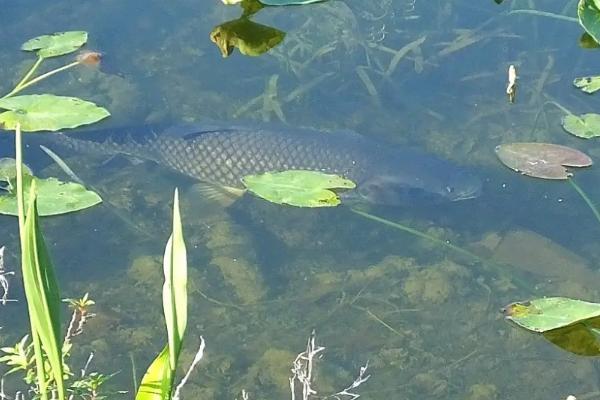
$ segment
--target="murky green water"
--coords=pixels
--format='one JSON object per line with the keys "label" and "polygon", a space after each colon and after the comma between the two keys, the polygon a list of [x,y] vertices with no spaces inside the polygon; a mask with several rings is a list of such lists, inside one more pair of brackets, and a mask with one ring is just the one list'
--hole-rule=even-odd
{"label": "murky green water", "polygon": [[[90,32],[90,47],[106,53],[102,69],[77,69],[44,82],[34,91],[79,96],[106,106],[114,116],[100,128],[114,128],[172,121],[272,122],[325,129],[352,129],[372,138],[415,147],[479,170],[485,181],[483,197],[432,207],[373,208],[371,212],[413,227],[488,258],[516,266],[500,270],[466,258],[441,246],[364,219],[344,208],[318,211],[284,208],[246,197],[227,209],[189,193],[190,180],[152,164],[70,155],[68,163],[106,198],[107,204],[78,214],[42,220],[65,297],[77,297],[88,291],[97,302],[96,315],[75,342],[75,363],[84,361],[90,351],[96,352],[92,368],[105,372],[121,371],[113,381],[114,389],[132,390],[131,355],[139,377],[165,341],[160,295],[162,280],[160,261],[169,230],[171,197],[174,186],[182,187],[184,224],[190,262],[190,318],[184,364],[190,361],[201,334],[207,341],[206,357],[183,393],[186,398],[231,399],[248,389],[251,398],[289,398],[288,380],[290,364],[314,327],[326,351],[318,365],[316,387],[322,395],[342,389],[353,381],[359,367],[369,360],[370,380],[357,390],[364,398],[557,399],[599,391],[599,378],[594,359],[576,357],[505,323],[498,309],[510,302],[535,296],[564,295],[599,302],[600,224],[569,184],[523,178],[498,164],[493,149],[503,141],[545,141],[580,148],[595,158],[600,152],[596,141],[580,141],[561,130],[559,109],[545,103],[554,100],[575,113],[594,112],[599,98],[585,95],[572,88],[572,78],[599,73],[597,51],[578,48],[581,29],[577,23],[508,11],[531,8],[574,16],[576,5],[531,1],[496,2],[399,0],[369,2],[362,0],[335,1],[303,7],[263,9],[252,20],[287,32],[283,43],[259,57],[242,56],[237,49],[226,59],[208,37],[215,26],[240,17],[240,8],[223,6],[219,1],[37,1],[8,2],[0,13],[0,87],[4,93],[32,61],[17,50],[22,42],[35,35],[79,28]],[[0,308],[1,345],[13,344],[27,328],[19,275],[12,279],[11,296],[20,300]],[[0,245],[7,245],[6,264],[16,270],[18,253],[16,220],[0,216]],[[599,170],[577,171],[576,180],[592,199],[600,199]],[[26,154],[29,164],[48,175],[61,173],[32,145]],[[509,104],[505,92],[509,64],[517,66],[519,81],[516,104]],[[12,141],[0,136],[0,157],[12,155]]]}

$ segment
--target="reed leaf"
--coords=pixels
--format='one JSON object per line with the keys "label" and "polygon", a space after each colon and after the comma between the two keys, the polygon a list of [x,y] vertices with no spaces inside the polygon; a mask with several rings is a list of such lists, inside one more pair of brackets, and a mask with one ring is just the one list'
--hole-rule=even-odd
{"label": "reed leaf", "polygon": [[168,343],[148,368],[143,378],[135,398],[137,400],[170,400],[172,395],[175,372],[181,349],[187,322],[187,262],[186,249],[183,234],[179,206],[178,191],[175,189],[173,212],[173,229],[165,250],[163,263],[165,279],[163,287],[163,306],[168,338]]}
{"label": "reed leaf", "polygon": [[186,249],[182,229],[179,206],[178,192],[176,188],[174,195],[173,218],[173,227],[172,234],[167,243],[163,261],[165,280],[163,287],[163,304],[165,320],[167,328],[170,366],[171,370],[175,371],[180,351],[187,322],[187,262]]}
{"label": "reed leaf", "polygon": [[170,367],[169,360],[169,349],[166,345],[149,367],[144,375],[138,391],[135,396],[135,400],[169,400],[171,396],[173,384],[173,378],[174,374]]}
{"label": "reed leaf", "polygon": [[[53,379],[56,385],[57,395],[58,400],[65,400],[62,355],[60,341],[60,296],[52,264],[49,257],[38,219],[35,182],[33,182],[29,192],[27,217],[25,218],[23,185],[18,184],[19,210],[19,221],[21,244],[21,259],[23,280],[29,315],[36,363],[37,377],[41,399],[47,399],[48,378]],[[16,128],[16,151],[18,183],[22,183],[22,151],[20,126]],[[46,377],[45,359],[48,363],[50,368],[48,372],[50,376]]]}

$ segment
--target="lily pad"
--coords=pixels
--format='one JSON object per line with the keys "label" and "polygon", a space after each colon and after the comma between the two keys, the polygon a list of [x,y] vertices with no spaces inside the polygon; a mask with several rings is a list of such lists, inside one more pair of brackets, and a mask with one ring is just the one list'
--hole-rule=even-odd
{"label": "lily pad", "polygon": [[580,0],[578,4],[578,10],[577,8],[579,23],[585,30],[596,42],[600,42],[600,1],[596,0]]}
{"label": "lily pad", "polygon": [[354,182],[339,176],[315,171],[299,170],[290,170],[281,172],[270,172],[258,175],[251,175],[244,177],[242,181],[249,191],[258,196],[273,203],[290,205],[300,207],[330,207],[339,205],[341,201],[338,195],[329,189],[339,188],[344,189],[352,189],[356,186]]}
{"label": "lily pad", "polygon": [[237,47],[242,54],[250,56],[258,56],[266,52],[280,43],[285,38],[285,33],[275,28],[253,22],[246,18],[242,18],[224,23],[214,28],[210,34],[210,38],[219,48],[224,58],[232,54],[234,48]]}
{"label": "lily pad", "polygon": [[[8,183],[12,179],[16,178],[16,160],[12,158],[0,158],[0,182],[3,181]],[[32,175],[32,171],[27,165],[23,164],[23,173],[28,175]]]}
{"label": "lily pad", "polygon": [[545,179],[566,179],[573,175],[565,167],[584,167],[591,166],[592,162],[591,158],[581,151],[565,146],[553,144],[541,143],[511,143],[497,146],[495,150],[498,157],[503,164],[512,169],[525,175]]}
{"label": "lily pad", "polygon": [[38,56],[45,58],[58,56],[74,52],[87,42],[88,34],[84,31],[70,31],[66,32],[60,32],[48,35],[39,36],[29,40],[22,45],[21,49],[25,51],[37,51]]}
{"label": "lily pad", "polygon": [[569,326],[577,323],[584,322],[593,318],[600,316],[600,304],[567,298],[561,297],[549,297],[523,302],[516,302],[506,306],[503,310],[506,319],[515,323],[519,326],[530,331],[541,333]]}
{"label": "lily pad", "polygon": [[600,76],[590,76],[586,77],[580,77],[574,79],[573,83],[576,87],[581,89],[584,92],[590,94],[600,90]]}
{"label": "lily pad", "polygon": [[19,122],[23,131],[55,131],[67,128],[74,128],[79,126],[96,122],[110,115],[107,110],[93,103],[78,98],[45,94],[39,95],[24,95],[0,99],[0,108],[10,110],[0,113],[0,125],[5,129],[14,130]]}
{"label": "lily pad", "polygon": [[590,138],[600,136],[600,114],[589,113],[578,116],[569,114],[563,117],[562,124],[563,128],[568,132],[578,137],[585,138]]}
{"label": "lily pad", "polygon": [[[36,181],[38,215],[43,216],[58,215],[85,209],[100,203],[102,200],[99,195],[92,191],[87,190],[84,186],[76,183],[67,182],[63,182],[55,178],[39,178],[29,175],[24,175],[24,192],[28,193],[32,180]],[[10,179],[4,195],[0,189],[0,214],[17,216],[17,210],[16,187],[14,179]]]}
{"label": "lily pad", "polygon": [[323,0],[259,0],[261,3],[266,5],[273,6],[299,5],[302,5],[315,3],[325,1]]}

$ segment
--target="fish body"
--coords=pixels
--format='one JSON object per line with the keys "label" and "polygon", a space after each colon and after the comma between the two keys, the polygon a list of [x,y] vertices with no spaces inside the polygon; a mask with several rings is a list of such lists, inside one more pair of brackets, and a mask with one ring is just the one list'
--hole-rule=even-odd
{"label": "fish body", "polygon": [[248,175],[287,170],[309,170],[335,174],[352,180],[357,184],[357,188],[344,194],[347,201],[356,200],[371,203],[393,205],[402,205],[419,198],[441,199],[454,201],[478,196],[481,189],[481,181],[467,170],[449,162],[413,149],[394,146],[372,140],[353,132],[341,132],[329,133],[308,129],[268,129],[252,127],[226,126],[189,127],[180,132],[166,131],[160,134],[146,135],[141,141],[132,135],[123,135],[99,142],[62,134],[61,142],[74,150],[107,154],[123,153],[139,158],[151,160],[195,179],[235,191],[244,189],[241,178]]}

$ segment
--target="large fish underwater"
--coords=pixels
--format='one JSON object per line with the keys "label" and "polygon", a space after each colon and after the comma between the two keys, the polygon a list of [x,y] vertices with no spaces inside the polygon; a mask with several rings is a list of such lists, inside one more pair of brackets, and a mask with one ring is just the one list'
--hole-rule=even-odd
{"label": "large fish underwater", "polygon": [[404,206],[425,201],[456,201],[478,197],[481,191],[481,180],[467,169],[450,162],[412,148],[406,148],[376,141],[352,132],[345,131],[331,133],[303,128],[273,128],[233,126],[196,126],[171,129],[158,133],[140,135],[135,132],[114,132],[97,141],[86,138],[87,133],[53,135],[56,142],[82,153],[111,154],[124,154],[140,159],[151,160],[211,186],[228,194],[242,194],[244,189],[241,178],[247,175],[292,169],[311,170],[340,175],[355,182],[357,187],[341,194],[343,203],[355,202],[394,206]]}

